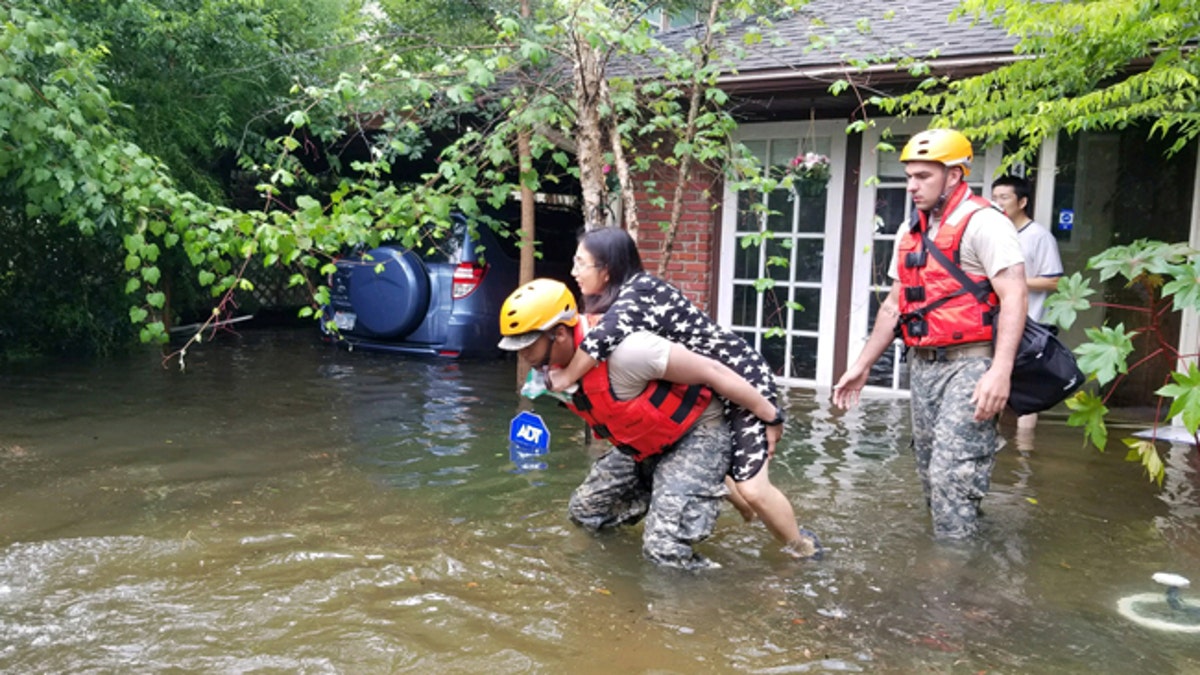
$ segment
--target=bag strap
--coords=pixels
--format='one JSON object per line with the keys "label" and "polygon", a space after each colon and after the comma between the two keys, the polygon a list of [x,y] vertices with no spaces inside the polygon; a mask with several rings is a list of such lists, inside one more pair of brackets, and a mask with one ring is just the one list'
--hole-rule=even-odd
{"label": "bag strap", "polygon": [[[935,246],[923,230],[921,236],[923,242],[930,254],[962,285],[964,290],[970,292],[981,303],[986,303],[992,291],[990,280],[981,284],[968,277],[960,266],[951,261],[939,248]],[[947,300],[960,294],[956,293],[946,297]]]}

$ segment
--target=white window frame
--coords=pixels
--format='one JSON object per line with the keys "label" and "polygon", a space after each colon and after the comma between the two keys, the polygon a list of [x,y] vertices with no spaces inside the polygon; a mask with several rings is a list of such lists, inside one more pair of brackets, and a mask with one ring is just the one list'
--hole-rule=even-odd
{"label": "white window frame", "polygon": [[[789,311],[785,331],[817,338],[817,365],[814,379],[786,377],[777,378],[783,385],[828,386],[832,384],[835,341],[838,265],[842,243],[841,226],[846,158],[845,122],[839,120],[823,121],[805,121],[762,123],[742,126],[735,137],[739,141],[824,137],[830,138],[831,177],[827,184],[821,283],[821,312],[818,322],[819,330],[810,332],[793,330]],[[738,195],[727,186],[724,193],[718,278],[721,282],[717,305],[717,322],[723,326],[732,326],[733,294],[732,280],[736,253],[740,247],[735,235],[738,218]],[[761,308],[755,319],[758,334],[763,334]],[[791,363],[790,350],[785,357],[785,362]]]}

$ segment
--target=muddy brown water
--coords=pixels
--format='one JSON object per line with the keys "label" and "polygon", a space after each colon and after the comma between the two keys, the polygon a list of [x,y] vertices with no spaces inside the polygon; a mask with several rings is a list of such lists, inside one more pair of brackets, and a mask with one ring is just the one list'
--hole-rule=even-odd
{"label": "muddy brown water", "polygon": [[0,372],[0,666],[2,672],[440,673],[1189,672],[1200,671],[1200,638],[1136,626],[1115,611],[1118,598],[1157,589],[1149,577],[1162,569],[1200,580],[1200,500],[1194,449],[1171,447],[1163,489],[1149,485],[1115,442],[1105,455],[1083,448],[1080,432],[1046,416],[1031,439],[1009,437],[994,474],[983,535],[967,546],[934,544],[907,446],[907,402],[879,397],[846,414],[830,407],[827,392],[791,389],[788,429],[771,475],[830,550],[822,562],[797,563],[782,555],[760,524],[746,525],[727,506],[704,552],[724,566],[700,575],[657,569],[640,560],[638,528],[593,537],[569,524],[565,503],[590,461],[580,424],[566,410],[539,404],[553,435],[546,471],[516,472],[507,452],[508,423],[517,410],[512,363],[416,359],[327,348],[307,330],[269,330],[224,337],[189,351],[184,372],[148,354],[100,363],[8,368]]}

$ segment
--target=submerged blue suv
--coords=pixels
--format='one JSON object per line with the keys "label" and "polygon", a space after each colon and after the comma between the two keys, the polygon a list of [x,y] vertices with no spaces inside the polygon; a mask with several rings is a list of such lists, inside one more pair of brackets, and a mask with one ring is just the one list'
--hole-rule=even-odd
{"label": "submerged blue suv", "polygon": [[[419,252],[396,245],[386,245],[338,260],[330,281],[331,303],[324,311],[326,321],[332,321],[339,329],[334,333],[322,322],[323,339],[347,347],[449,357],[500,356],[499,311],[505,299],[518,286],[519,250],[514,237],[503,238],[481,223],[471,229],[464,217],[456,216],[444,239],[421,247]],[[543,255],[535,264],[535,276],[560,279],[577,291],[569,270],[583,221],[576,209],[539,205],[537,216],[538,251]],[[506,222],[515,223],[513,213],[505,213]]]}

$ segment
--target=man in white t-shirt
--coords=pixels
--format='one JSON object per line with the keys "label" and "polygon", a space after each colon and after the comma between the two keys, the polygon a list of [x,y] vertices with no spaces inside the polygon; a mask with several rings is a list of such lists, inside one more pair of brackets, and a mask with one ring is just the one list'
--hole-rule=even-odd
{"label": "man in white t-shirt", "polygon": [[[1040,322],[1044,313],[1044,303],[1047,297],[1057,289],[1057,284],[1064,272],[1056,239],[1047,228],[1029,217],[1028,212],[1032,188],[1026,179],[1014,176],[1003,176],[992,183],[992,200],[1003,209],[1017,230],[1018,238],[1025,260],[1025,270],[1028,293],[1028,319]],[[1017,429],[1032,429],[1036,426],[1038,414],[1020,415],[1017,420]]]}
{"label": "man in white t-shirt", "polygon": [[[995,420],[1008,401],[1013,364],[1026,318],[1026,291],[1023,259],[1014,229],[1008,219],[987,201],[972,194],[966,180],[974,156],[970,141],[951,129],[932,129],[913,135],[900,154],[914,208],[913,219],[898,230],[890,268],[891,288],[876,316],[874,327],[863,349],[834,387],[833,402],[844,409],[856,405],[873,365],[899,335],[908,347],[914,459],[931,515],[935,538],[962,539],[978,531],[979,504],[987,492],[999,442]],[[965,292],[960,275],[965,275],[981,293]]]}
{"label": "man in white t-shirt", "polygon": [[1030,218],[1027,211],[1030,202],[1031,190],[1029,182],[1023,178],[1012,176],[1003,176],[992,183],[992,200],[1001,207],[1016,228],[1020,245],[1025,258],[1025,269],[1028,291],[1028,317],[1035,321],[1042,321],[1045,299],[1056,290],[1058,281],[1064,272],[1056,239],[1048,229]]}

